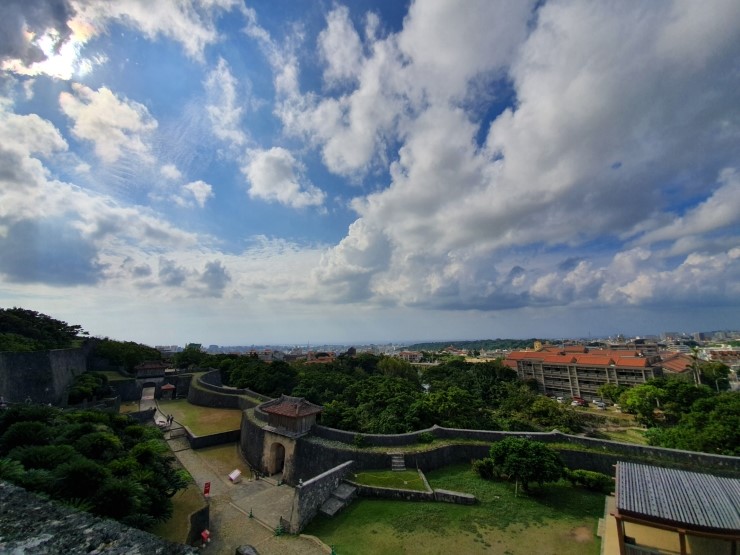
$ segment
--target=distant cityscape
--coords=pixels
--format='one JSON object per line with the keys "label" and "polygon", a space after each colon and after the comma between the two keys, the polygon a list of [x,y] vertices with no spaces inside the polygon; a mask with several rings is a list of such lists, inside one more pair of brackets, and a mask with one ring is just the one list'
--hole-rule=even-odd
{"label": "distant cityscape", "polygon": [[[406,350],[442,350],[449,346],[453,347],[476,342],[468,339],[421,342],[404,341],[387,343],[346,344],[348,343],[324,344],[275,344],[225,345],[211,344],[206,346],[198,343],[188,343],[196,346],[208,354],[247,354],[252,353],[273,358],[306,356],[310,353],[330,353],[336,356],[345,352],[350,348],[354,348],[357,353],[383,354],[392,356]],[[689,353],[693,347],[702,347],[715,343],[720,347],[734,348],[725,342],[740,341],[740,330],[715,330],[689,333],[672,331],[663,332],[658,335],[627,336],[621,335],[599,338],[590,337],[549,339],[540,338],[543,343],[554,345],[600,345],[604,346],[627,345],[636,343],[656,343],[662,350]],[[154,347],[165,355],[182,352],[187,345],[158,345]],[[438,346],[434,349],[422,349],[418,346]],[[496,349],[500,354],[506,350]]]}

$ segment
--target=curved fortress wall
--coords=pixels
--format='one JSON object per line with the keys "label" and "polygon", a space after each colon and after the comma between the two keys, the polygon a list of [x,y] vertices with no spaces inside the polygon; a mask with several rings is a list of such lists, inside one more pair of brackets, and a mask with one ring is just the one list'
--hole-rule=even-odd
{"label": "curved fortress wall", "polygon": [[[314,426],[309,434],[298,437],[283,437],[268,428],[268,415],[260,409],[261,404],[271,399],[250,390],[239,390],[221,386],[220,375],[215,371],[204,375],[190,389],[188,400],[200,405],[239,408],[243,410],[239,440],[242,454],[253,469],[266,474],[281,472],[283,480],[294,486],[301,480],[305,482],[346,462],[353,461],[355,470],[391,468],[391,451],[403,453],[406,466],[427,471],[488,456],[491,444],[508,437],[522,437],[553,444],[568,467],[592,470],[613,475],[616,462],[620,460],[630,460],[644,463],[707,471],[730,476],[740,476],[740,458],[623,443],[564,434],[556,430],[549,432],[512,432],[442,428],[438,426],[405,434],[387,435],[371,434],[363,435],[364,448],[355,448],[354,443],[357,433],[334,429],[318,425]],[[445,445],[421,444],[420,434],[431,434],[436,440],[446,440]]]}

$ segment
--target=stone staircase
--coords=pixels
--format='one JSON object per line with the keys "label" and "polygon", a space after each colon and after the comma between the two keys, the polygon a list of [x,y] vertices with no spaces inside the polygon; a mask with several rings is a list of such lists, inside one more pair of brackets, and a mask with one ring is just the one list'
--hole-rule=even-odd
{"label": "stone staircase", "polygon": [[391,461],[392,471],[402,471],[406,470],[405,463],[404,454],[391,454]]}
{"label": "stone staircase", "polygon": [[330,497],[320,507],[319,512],[327,516],[332,517],[342,509],[351,503],[355,496],[358,489],[348,483],[342,482],[332,493]]}

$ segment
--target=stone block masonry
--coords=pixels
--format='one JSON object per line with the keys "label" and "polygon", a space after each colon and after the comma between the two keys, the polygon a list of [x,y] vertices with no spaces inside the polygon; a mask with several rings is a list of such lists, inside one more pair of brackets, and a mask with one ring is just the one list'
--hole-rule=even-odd
{"label": "stone block masonry", "polygon": [[23,489],[0,481],[0,553],[22,553],[38,555],[86,555],[90,553],[104,553],[108,555],[189,555],[200,553],[197,549],[184,545],[172,543],[144,531],[127,527],[119,522],[100,518],[39,497]]}
{"label": "stone block masonry", "polygon": [[293,504],[293,515],[291,521],[291,533],[299,533],[316,515],[320,506],[330,497],[332,493],[349,473],[354,465],[353,461],[348,461],[319,475],[297,486]]}
{"label": "stone block masonry", "polygon": [[87,370],[87,358],[89,346],[79,348],[20,353],[0,352],[0,394],[9,402],[23,402],[28,396],[36,403],[62,404],[66,399],[66,388],[71,384],[74,377],[81,374]]}

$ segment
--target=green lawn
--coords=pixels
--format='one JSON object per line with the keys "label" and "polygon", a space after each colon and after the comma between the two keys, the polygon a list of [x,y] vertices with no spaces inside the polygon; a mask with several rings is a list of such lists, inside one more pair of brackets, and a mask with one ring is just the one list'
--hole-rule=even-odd
{"label": "green lawn", "polygon": [[134,378],[124,376],[117,372],[113,371],[100,371],[96,372],[106,376],[109,382],[116,381],[133,380]]}
{"label": "green lawn", "polygon": [[477,505],[467,506],[438,503],[359,499],[332,519],[318,517],[304,532],[320,537],[327,544],[334,545],[338,554],[379,555],[402,553],[410,554],[487,553],[509,554],[596,555],[600,549],[600,541],[595,535],[598,520],[603,514],[604,496],[574,488],[564,482],[533,490],[531,494],[514,497],[514,484],[482,480],[470,470],[468,465],[450,467],[426,474],[431,487],[473,493],[479,501]]}
{"label": "green lawn", "polygon": [[425,484],[417,470],[391,471],[382,471],[369,471],[361,472],[350,477],[351,481],[364,485],[379,487],[390,488],[404,489],[420,491],[426,491],[427,489]]}
{"label": "green lawn", "polygon": [[158,401],[160,411],[166,414],[172,414],[177,422],[186,426],[196,435],[207,435],[236,429],[240,429],[242,411],[238,409],[221,409],[192,405],[185,398],[176,400],[162,400]]}
{"label": "green lawn", "polygon": [[171,518],[167,521],[156,525],[150,532],[156,535],[176,543],[187,543],[188,535],[190,528],[190,515],[203,507],[207,503],[204,499],[200,491],[200,487],[192,482],[187,488],[176,493],[172,498],[173,506],[173,513]]}
{"label": "green lawn", "polygon": [[647,445],[647,440],[644,434],[644,430],[633,428],[611,431],[602,431],[601,433],[607,436],[610,440],[643,445]]}

